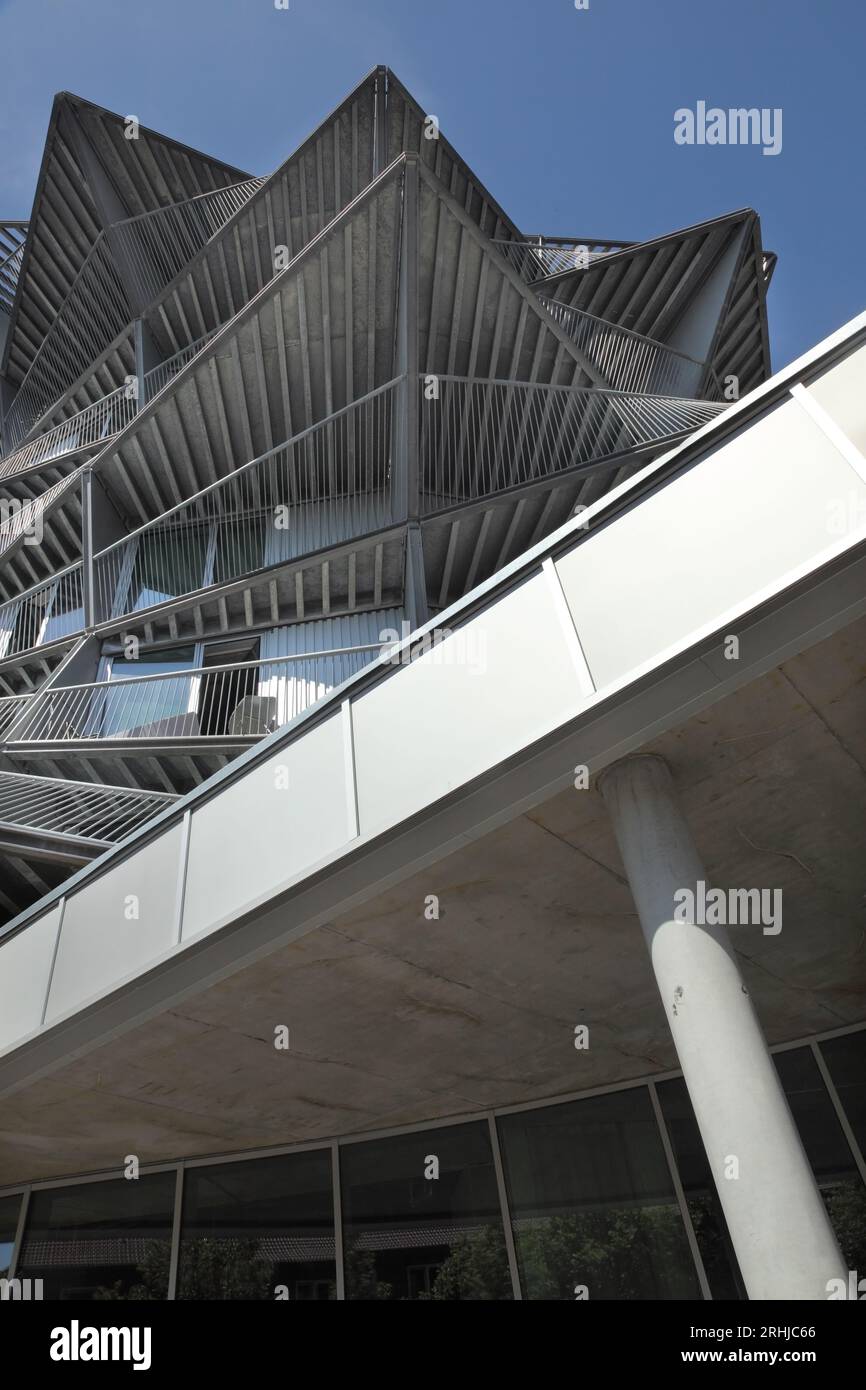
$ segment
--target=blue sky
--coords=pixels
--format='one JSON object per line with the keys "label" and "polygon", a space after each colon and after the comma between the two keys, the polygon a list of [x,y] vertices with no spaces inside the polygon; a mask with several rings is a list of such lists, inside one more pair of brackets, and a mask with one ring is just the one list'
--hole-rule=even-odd
{"label": "blue sky", "polygon": [[[590,0],[589,11],[576,11],[573,0],[290,0],[289,10],[276,10],[273,0],[0,0],[0,151],[0,217],[28,217],[53,94],[65,88],[250,171],[270,173],[374,63],[391,66],[524,230],[635,241],[748,205],[761,214],[764,244],[781,256],[768,303],[776,369],[866,307],[862,246],[866,212],[866,119],[863,108],[866,3],[862,0]],[[675,144],[673,112],[701,101],[716,107],[782,108],[782,153],[770,158],[753,146],[686,147]]]}

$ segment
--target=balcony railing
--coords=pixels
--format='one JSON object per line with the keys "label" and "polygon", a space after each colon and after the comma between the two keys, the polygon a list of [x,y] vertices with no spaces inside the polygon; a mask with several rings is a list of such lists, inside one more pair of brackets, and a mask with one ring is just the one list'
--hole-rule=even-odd
{"label": "balcony railing", "polygon": [[[136,391],[125,385],[69,418],[0,461],[0,479],[12,476],[57,459],[65,454],[106,444],[135,419],[139,406]],[[202,348],[219,330],[217,329],[197,340],[144,375],[144,404],[150,401]]]}
{"label": "balcony railing", "polygon": [[[173,741],[206,738],[250,740],[265,736],[304,711],[342,680],[374,659],[382,651],[379,644],[300,654],[231,665],[204,667],[55,688],[34,696],[10,698],[20,702],[6,722],[6,728],[24,712],[22,700],[38,700],[15,738],[20,743],[140,740],[171,746]],[[3,701],[0,701],[0,735],[3,727]],[[338,675],[331,671],[336,660],[341,664]]]}
{"label": "balcony railing", "polygon": [[32,537],[34,544],[39,544],[41,537],[42,517],[46,510],[64,493],[80,483],[81,470],[80,467],[34,499],[13,509],[7,499],[0,499],[4,509],[0,514],[3,518],[0,524],[0,557],[22,537]]}
{"label": "balcony railing", "polygon": [[19,221],[6,222],[0,221],[0,310],[11,315],[24,253],[24,244],[29,224]]}
{"label": "balcony railing", "polygon": [[177,375],[220,330],[217,328],[206,334],[145,374],[145,399],[143,404],[147,404],[173,377]]}
{"label": "balcony railing", "polygon": [[118,843],[177,799],[175,795],[10,772],[0,772],[0,824],[34,832],[41,836],[86,842],[98,846]]}
{"label": "balcony railing", "polygon": [[695,398],[706,369],[704,364],[660,342],[606,321],[579,309],[539,296],[542,304],[578,347],[602,373],[608,388],[619,391],[688,398]]}
{"label": "balcony railing", "polygon": [[582,242],[565,238],[539,237],[523,241],[495,238],[492,243],[527,283],[533,283],[548,277],[577,269],[583,269],[612,254],[627,247],[629,243],[589,241]]}
{"label": "balcony railing", "polygon": [[340,541],[384,528],[396,518],[392,484],[392,438],[401,379],[395,380],[251,462],[94,556],[94,586],[99,619],[117,618],[207,587],[221,584]]}
{"label": "balcony railing", "polygon": [[107,234],[118,263],[122,260],[129,269],[138,303],[149,304],[185,267],[192,258],[247,202],[263,183],[263,179],[254,178],[200,195],[184,202],[147,212],[112,225]]}
{"label": "balcony railing", "polygon": [[13,599],[0,605],[0,661],[25,651],[84,631],[83,565],[78,562],[45,583],[35,586]]}
{"label": "balcony railing", "polygon": [[605,459],[642,446],[692,432],[727,407],[716,403],[584,388],[438,377],[438,398],[429,399],[422,378],[420,461],[423,512],[428,513],[561,473],[572,468],[604,463]]}
{"label": "balcony railing", "polygon": [[[129,285],[139,292],[139,304],[149,303],[259,187],[262,180],[251,180],[113,225],[98,236],[30,366],[4,421],[4,448],[20,445],[35,424],[130,323],[133,316]],[[123,278],[117,268],[122,256]]]}
{"label": "balcony railing", "polygon": [[69,453],[85,449],[92,449],[106,442],[132,422],[137,412],[137,402],[134,394],[124,386],[94,403],[0,461],[0,479],[10,477],[55,460]]}

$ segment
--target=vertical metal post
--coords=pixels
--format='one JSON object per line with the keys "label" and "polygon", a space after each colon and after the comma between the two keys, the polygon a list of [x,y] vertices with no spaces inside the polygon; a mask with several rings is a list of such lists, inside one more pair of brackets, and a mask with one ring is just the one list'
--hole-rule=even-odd
{"label": "vertical metal post", "polygon": [[166,1296],[168,1301],[176,1300],[179,1259],[183,1197],[184,1165],[182,1161],[177,1168],[176,1175],[171,1244],[168,1287]]}
{"label": "vertical metal post", "polygon": [[650,1081],[648,1085],[649,1094],[659,1134],[678,1205],[704,1300],[712,1301],[712,1294],[706,1274],[687,1204],[675,1157],[654,1082]]}
{"label": "vertical metal post", "polygon": [[336,1288],[338,1301],[345,1301],[346,1296],[345,1291],[344,1259],[340,1175],[339,1145],[335,1140],[331,1145],[331,1166],[335,1250]]}
{"label": "vertical metal post", "polygon": [[522,1292],[519,1279],[519,1271],[509,1208],[498,1136],[494,1117],[490,1115],[488,1119],[489,1134],[492,1153],[494,1170],[499,1198],[501,1217],[509,1267],[513,1299],[522,1302]]}
{"label": "vertical metal post", "polygon": [[23,1237],[27,1219],[30,1199],[30,1188],[27,1188],[22,1195],[10,1264],[7,1275],[8,1280],[15,1279],[22,1249]]}
{"label": "vertical metal post", "polygon": [[82,552],[83,559],[82,580],[85,631],[92,632],[96,622],[96,601],[94,581],[93,497],[93,472],[91,466],[85,466],[82,476]]}

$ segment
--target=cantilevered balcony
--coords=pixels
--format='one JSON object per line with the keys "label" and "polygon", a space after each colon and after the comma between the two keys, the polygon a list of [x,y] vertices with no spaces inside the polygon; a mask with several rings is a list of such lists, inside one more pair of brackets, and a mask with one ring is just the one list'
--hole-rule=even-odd
{"label": "cantilevered balcony", "polygon": [[98,235],[62,306],[42,342],[5,417],[3,434],[6,451],[23,443],[38,422],[96,360],[139,312],[181,271],[191,256],[211,238],[260,185],[262,180],[253,179],[115,224]]}
{"label": "cantilevered balcony", "polygon": [[587,355],[602,373],[609,387],[613,390],[685,398],[696,398],[705,382],[709,384],[711,399],[718,399],[722,393],[711,367],[665,344],[576,308],[539,295],[540,301],[556,321],[561,325],[578,348]]}
{"label": "cantilevered balcony", "polygon": [[436,399],[428,396],[429,387],[422,382],[420,465],[422,484],[421,511],[428,514],[562,475],[609,466],[611,458],[625,457],[662,440],[676,440],[698,429],[726,407],[722,404],[621,391],[438,377]]}
{"label": "cantilevered balcony", "polygon": [[384,530],[406,513],[394,485],[397,476],[392,457],[392,440],[399,436],[396,422],[401,384],[398,379],[237,470],[94,556],[95,611],[100,622],[118,619],[171,600],[284,564],[311,552]]}
{"label": "cantilevered balcony", "polygon": [[187,748],[202,740],[218,741],[222,747],[238,749],[284,725],[376,657],[382,650],[382,641],[355,646],[231,664],[174,669],[147,675],[122,676],[94,683],[53,687],[40,694],[0,700],[0,721],[10,746],[115,743],[140,747],[144,745],[170,753],[173,748]]}
{"label": "cantilevered balcony", "polygon": [[[137,385],[133,381],[90,405],[6,456],[0,455],[0,480],[21,474],[74,453],[95,451],[106,445],[133,420],[140,407]],[[184,348],[143,375],[144,401],[140,404],[146,404],[203,348],[214,334],[210,333]]]}
{"label": "cantilevered balcony", "polygon": [[6,852],[37,854],[41,860],[50,859],[75,865],[87,863],[113,845],[119,843],[141,825],[170,805],[176,798],[170,794],[9,772],[0,770],[0,844]]}

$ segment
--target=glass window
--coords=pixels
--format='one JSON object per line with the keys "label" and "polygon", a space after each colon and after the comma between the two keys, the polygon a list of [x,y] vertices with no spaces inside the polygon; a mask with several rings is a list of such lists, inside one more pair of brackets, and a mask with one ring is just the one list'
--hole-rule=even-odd
{"label": "glass window", "polygon": [[322,1300],[336,1297],[335,1251],[330,1151],[313,1152],[185,1170],[182,1232],[177,1297],[190,1300]]}
{"label": "glass window", "polygon": [[657,1091],[704,1268],[714,1300],[735,1300],[748,1298],[746,1293],[706,1154],[684,1080],[678,1078],[657,1084]]}
{"label": "glass window", "polygon": [[[866,1193],[810,1048],[804,1047],[774,1054],[774,1061],[807,1155],[849,1268],[866,1267]],[[717,1300],[747,1297],[683,1079],[659,1083],[657,1089],[712,1294]]]}
{"label": "glass window", "polygon": [[700,1299],[701,1293],[647,1089],[637,1088],[505,1117],[498,1122],[524,1299],[550,1300],[604,1300]]}
{"label": "glass window", "polygon": [[31,1193],[18,1276],[43,1279],[45,1299],[70,1300],[165,1299],[168,1285],[175,1175],[174,1171],[128,1179],[117,1179]]}
{"label": "glass window", "polygon": [[142,533],[138,540],[132,574],[127,611],[137,611],[200,589],[204,581],[204,570],[210,527],[202,523],[179,523]]}
{"label": "glass window", "polygon": [[512,1298],[511,1286],[487,1124],[467,1124],[340,1147],[346,1298],[358,1300],[503,1300]]}
{"label": "glass window", "polygon": [[866,1192],[812,1052],[807,1046],[773,1055],[774,1059],[805,1149],[849,1269],[866,1269]]}
{"label": "glass window", "polygon": [[21,1196],[15,1195],[0,1199],[0,1277],[5,1277],[8,1273],[11,1262],[20,1208]]}
{"label": "glass window", "polygon": [[199,731],[196,713],[190,711],[195,677],[172,674],[195,666],[195,646],[148,653],[135,660],[117,656],[111,657],[111,672],[108,684],[134,677],[165,675],[165,679],[118,686],[116,690],[94,688],[87,737],[170,735],[174,736],[193,735]]}
{"label": "glass window", "polygon": [[862,1154],[866,1155],[866,1029],[820,1043],[819,1047],[854,1135]]}

